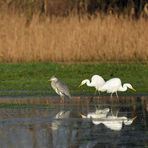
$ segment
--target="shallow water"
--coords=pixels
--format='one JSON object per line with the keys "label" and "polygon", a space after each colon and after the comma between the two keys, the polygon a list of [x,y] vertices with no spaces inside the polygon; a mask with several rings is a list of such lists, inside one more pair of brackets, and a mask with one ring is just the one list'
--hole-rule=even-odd
{"label": "shallow water", "polygon": [[[120,148],[141,147],[148,147],[148,97],[130,97],[132,96],[111,99],[108,97],[104,97],[94,98],[90,97],[76,97],[72,100],[67,100],[66,99],[64,103],[60,103],[59,98],[15,98],[0,98],[0,148],[100,148],[115,148],[122,147]],[[133,119],[132,123],[128,124],[122,120],[121,121],[122,117],[129,119]],[[97,114],[97,118],[81,118],[85,116],[94,114],[95,113]],[[9,104],[11,101],[11,105]]]}

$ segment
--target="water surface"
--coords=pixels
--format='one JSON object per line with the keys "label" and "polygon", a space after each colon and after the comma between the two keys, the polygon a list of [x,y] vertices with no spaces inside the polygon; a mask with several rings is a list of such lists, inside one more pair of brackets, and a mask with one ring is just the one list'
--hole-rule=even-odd
{"label": "water surface", "polygon": [[[138,97],[132,97],[132,96],[116,98],[102,97],[98,97],[94,98],[90,96],[88,97],[81,97],[75,97],[71,100],[67,100],[66,99],[64,103],[60,103],[59,97],[29,98],[0,98],[0,148],[100,148],[108,148],[112,147],[115,148],[122,147],[120,148],[141,147],[148,147],[148,96]],[[82,118],[82,117],[90,115],[97,113],[97,118]],[[133,119],[132,123],[128,123],[124,120],[122,118],[129,120]]]}

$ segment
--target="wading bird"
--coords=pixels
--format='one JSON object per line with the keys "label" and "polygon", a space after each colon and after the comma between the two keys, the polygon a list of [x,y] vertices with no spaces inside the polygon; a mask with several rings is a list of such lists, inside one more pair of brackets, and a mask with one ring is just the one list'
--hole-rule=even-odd
{"label": "wading bird", "polygon": [[53,75],[50,79],[50,80],[47,81],[51,81],[51,86],[55,91],[61,98],[62,103],[64,100],[64,96],[66,96],[70,98],[71,98],[71,96],[68,88],[66,84],[63,83],[65,82],[63,82],[54,76]]}
{"label": "wading bird", "polygon": [[97,75],[93,75],[91,78],[91,83],[89,79],[87,79],[83,80],[79,86],[79,87],[85,84],[89,87],[95,87],[96,90],[100,91],[100,89],[105,83],[105,81],[101,76]]}
{"label": "wading bird", "polygon": [[119,78],[113,78],[109,80],[105,82],[105,83],[100,89],[100,91],[105,92],[103,91],[107,91],[107,93],[111,93],[111,98],[114,92],[115,94],[116,92],[117,99],[118,97],[117,91],[121,91],[122,92],[127,91],[127,88],[131,89],[135,91],[136,91],[132,86],[130,83],[127,83],[123,84],[123,87],[121,81]]}

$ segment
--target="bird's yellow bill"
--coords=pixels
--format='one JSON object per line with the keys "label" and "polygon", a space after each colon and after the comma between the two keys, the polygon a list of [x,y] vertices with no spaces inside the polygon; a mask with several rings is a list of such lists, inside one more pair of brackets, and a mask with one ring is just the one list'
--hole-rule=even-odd
{"label": "bird's yellow bill", "polygon": [[82,114],[80,114],[82,118],[86,118],[86,116]]}
{"label": "bird's yellow bill", "polygon": [[136,91],[136,89],[132,88],[133,91]]}
{"label": "bird's yellow bill", "polygon": [[50,82],[52,80],[47,80]]}
{"label": "bird's yellow bill", "polygon": [[83,85],[81,84],[77,87],[81,87]]}
{"label": "bird's yellow bill", "polygon": [[133,118],[132,119],[133,121],[138,117],[136,116]]}

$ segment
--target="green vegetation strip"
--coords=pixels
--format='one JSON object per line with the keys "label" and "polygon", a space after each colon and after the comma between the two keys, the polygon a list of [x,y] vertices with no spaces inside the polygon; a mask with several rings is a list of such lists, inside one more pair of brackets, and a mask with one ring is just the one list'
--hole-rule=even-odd
{"label": "green vegetation strip", "polygon": [[[34,96],[41,96],[56,95],[50,85],[48,81],[53,74],[62,80],[68,85],[72,95],[86,95],[94,93],[94,88],[89,88],[85,86],[78,88],[79,85],[82,80],[88,78],[90,79],[92,75],[97,74],[101,75],[106,80],[115,77],[120,77],[123,83],[127,82],[131,83],[136,90],[138,94],[144,93],[148,94],[148,64],[136,63],[94,63],[87,64],[85,63],[74,64],[56,63],[51,63],[32,63],[10,64],[0,64],[0,96],[27,96],[25,95]],[[134,94],[131,90],[122,94]]]}

